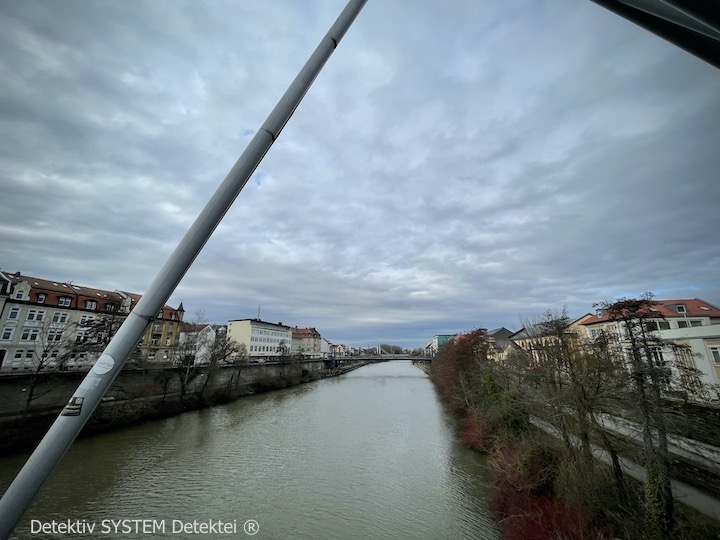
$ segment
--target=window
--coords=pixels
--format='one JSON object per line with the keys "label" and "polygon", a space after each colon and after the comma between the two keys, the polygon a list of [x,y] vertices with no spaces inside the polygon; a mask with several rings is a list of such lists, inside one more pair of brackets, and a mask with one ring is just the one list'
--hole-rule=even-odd
{"label": "window", "polygon": [[720,366],[720,346],[715,346],[717,347],[710,347],[709,349],[712,357],[716,366]]}
{"label": "window", "polygon": [[93,310],[97,308],[97,302],[93,300],[86,300],[85,303],[85,308],[88,309],[93,309]]}
{"label": "window", "polygon": [[60,341],[62,337],[63,330],[61,329],[50,329],[48,332],[48,340],[49,342],[56,341]]}
{"label": "window", "polygon": [[37,302],[41,304],[45,303],[46,297],[46,295],[41,293],[39,293],[37,298]]}
{"label": "window", "polygon": [[80,326],[89,326],[94,319],[94,317],[92,316],[83,315],[80,319],[80,323],[79,321]]}
{"label": "window", "polygon": [[45,311],[41,310],[37,310],[31,309],[33,310],[29,310],[27,318],[28,321],[34,321],[39,322],[43,320],[45,313]]}
{"label": "window", "polygon": [[67,313],[59,312],[54,312],[52,322],[55,323],[62,324],[67,322],[67,317],[68,317]]}
{"label": "window", "polygon": [[110,303],[109,303],[105,305],[105,310],[108,312],[113,312],[115,309],[115,305]]}
{"label": "window", "polygon": [[658,324],[659,329],[662,330],[669,330],[670,328],[670,323],[667,321],[659,321]]}
{"label": "window", "polygon": [[679,314],[683,314],[687,313],[686,308],[684,305],[676,305],[676,309]]}
{"label": "window", "polygon": [[654,362],[659,366],[664,366],[665,364],[663,353],[661,347],[650,347]]}
{"label": "window", "polygon": [[23,328],[21,336],[21,341],[36,341],[39,333],[39,330],[36,328]]}
{"label": "window", "polygon": [[3,329],[2,336],[1,340],[8,340],[12,339],[12,336],[14,329],[13,327],[6,327]]}
{"label": "window", "polygon": [[18,307],[12,307],[8,315],[8,319],[18,319],[19,317],[20,308]]}
{"label": "window", "polygon": [[58,306],[63,307],[70,307],[71,305],[71,298],[67,297],[60,297],[58,301]]}
{"label": "window", "polygon": [[156,355],[155,351],[152,351],[148,352],[148,360],[154,360]]}
{"label": "window", "polygon": [[154,323],[153,326],[152,331],[156,333],[161,333],[162,331],[162,324],[158,323]]}
{"label": "window", "polygon": [[15,352],[14,358],[17,359],[21,359],[23,358],[24,350],[20,349]]}
{"label": "window", "polygon": [[22,300],[24,297],[24,291],[20,291],[22,290],[18,291],[17,291],[15,295],[15,299]]}
{"label": "window", "polygon": [[698,327],[702,326],[702,321],[698,320],[680,320],[682,321],[678,321],[678,328]]}

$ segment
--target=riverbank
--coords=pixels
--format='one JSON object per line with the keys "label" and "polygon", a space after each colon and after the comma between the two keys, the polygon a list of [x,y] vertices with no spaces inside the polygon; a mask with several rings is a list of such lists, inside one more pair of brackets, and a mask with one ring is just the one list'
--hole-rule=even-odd
{"label": "riverbank", "polygon": [[[172,368],[122,372],[108,391],[103,401],[94,412],[81,432],[82,437],[129,426],[145,421],[169,417],[185,412],[230,402],[245,396],[268,392],[350,372],[370,362],[360,361],[339,365],[321,360],[270,364],[250,364],[193,368]],[[40,396],[27,407],[26,397],[30,376],[0,377],[0,456],[7,456],[33,449],[45,434],[67,401],[84,377],[85,373],[48,373],[35,384],[35,394]]]}
{"label": "riverbank", "polygon": [[[463,423],[461,440],[467,447],[486,453],[493,478],[492,511],[507,539],[532,537],[537,540],[564,538],[674,538],[691,539],[720,538],[720,524],[710,505],[714,504],[707,495],[700,497],[694,492],[693,509],[685,506],[676,493],[670,512],[672,519],[665,534],[654,495],[657,484],[657,477],[633,479],[618,439],[622,434],[611,434],[604,428],[583,426],[574,415],[565,414],[569,408],[555,407],[545,420],[564,428],[550,434],[534,425],[532,419],[557,402],[558,395],[549,383],[542,387],[546,394],[538,394],[537,381],[525,382],[522,376],[482,356],[487,346],[484,332],[480,330],[461,336],[434,358],[429,371],[438,393]],[[610,465],[596,459],[592,449],[601,445],[611,456]],[[670,478],[681,469],[674,454]],[[673,445],[687,442],[685,438],[672,436]],[[636,457],[636,463],[647,463],[647,454]],[[695,430],[694,436],[708,438],[704,430]],[[614,424],[618,430],[625,425],[618,417]],[[637,441],[630,440],[631,450],[638,447]],[[595,410],[598,424],[603,416]],[[674,489],[681,484],[668,482]]]}
{"label": "riverbank", "polygon": [[[103,520],[116,519],[165,520],[166,531],[67,535],[63,539],[121,538],[125,540],[195,538],[199,540],[242,538],[335,540],[360,538],[501,540],[488,508],[487,475],[484,457],[463,447],[456,440],[455,431],[437,400],[430,380],[406,360],[373,363],[345,375],[277,391],[245,397],[223,406],[207,408],[75,441],[55,470],[15,531],[17,540],[51,537],[31,532],[31,519],[47,523],[77,519],[96,524],[95,533],[101,532]],[[237,534],[172,534],[173,520],[205,522],[209,519],[237,522]],[[0,494],[11,481],[25,461],[21,455],[0,460]],[[252,518],[259,526],[259,533],[252,537],[243,534],[243,524]]]}

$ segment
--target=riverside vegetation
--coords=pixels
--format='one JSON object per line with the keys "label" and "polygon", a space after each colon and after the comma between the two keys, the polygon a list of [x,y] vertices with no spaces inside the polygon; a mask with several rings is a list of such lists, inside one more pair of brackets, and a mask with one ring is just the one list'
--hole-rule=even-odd
{"label": "riverside vegetation", "polygon": [[[623,341],[612,335],[602,335],[592,341],[579,340],[569,329],[570,320],[565,313],[550,312],[530,326],[536,334],[534,355],[516,349],[499,362],[483,328],[460,335],[439,350],[428,371],[442,399],[465,421],[461,439],[467,447],[488,453],[494,491],[490,506],[506,539],[697,539],[720,538],[720,524],[673,501],[670,483],[672,467],[667,444],[668,422],[660,402],[666,388],[668,372],[653,354],[653,346],[680,347],[660,340],[647,319],[656,318],[651,295],[600,305],[625,333]],[[619,463],[620,441],[600,428],[599,413],[617,411],[619,405],[631,412],[642,430],[638,453],[648,475],[643,484],[625,476]],[[531,424],[534,417],[552,423],[562,436],[554,438]],[[689,367],[681,374],[691,392],[704,392]],[[606,465],[592,457],[593,444],[609,453],[612,465]]]}

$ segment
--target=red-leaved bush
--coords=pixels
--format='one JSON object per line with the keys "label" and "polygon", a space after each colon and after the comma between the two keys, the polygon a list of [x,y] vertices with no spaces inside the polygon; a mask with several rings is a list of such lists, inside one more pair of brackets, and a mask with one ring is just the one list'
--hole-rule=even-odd
{"label": "red-leaved bush", "polygon": [[613,537],[595,529],[592,525],[589,514],[581,509],[570,507],[558,499],[548,495],[538,495],[532,492],[532,482],[522,472],[521,462],[522,454],[518,448],[506,448],[497,449],[490,461],[493,472],[494,491],[491,501],[491,509],[500,526],[503,536],[507,540],[595,540]]}
{"label": "red-leaved bush", "polygon": [[490,453],[493,443],[498,428],[495,422],[487,418],[480,416],[477,412],[470,410],[466,416],[465,423],[461,439],[462,444],[471,449]]}

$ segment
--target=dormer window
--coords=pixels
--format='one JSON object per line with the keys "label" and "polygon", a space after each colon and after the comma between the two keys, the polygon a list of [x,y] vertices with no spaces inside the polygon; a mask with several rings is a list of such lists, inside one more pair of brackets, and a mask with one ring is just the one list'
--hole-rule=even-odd
{"label": "dormer window", "polygon": [[687,312],[685,305],[679,304],[680,305],[676,305],[676,309],[677,313],[682,314],[686,314]]}
{"label": "dormer window", "polygon": [[37,302],[41,304],[45,303],[46,297],[46,295],[41,293],[42,294],[38,294],[37,301]]}
{"label": "dormer window", "polygon": [[85,308],[88,309],[93,309],[93,310],[97,308],[97,302],[93,300],[86,300],[85,303]]}
{"label": "dormer window", "polygon": [[67,297],[60,297],[58,301],[58,306],[61,307],[70,307],[71,305],[71,298]]}
{"label": "dormer window", "polygon": [[20,290],[18,291],[17,291],[15,295],[15,299],[20,300],[24,299],[24,291]]}
{"label": "dormer window", "polygon": [[115,305],[110,303],[109,303],[105,305],[105,310],[108,312],[113,312],[115,309]]}

